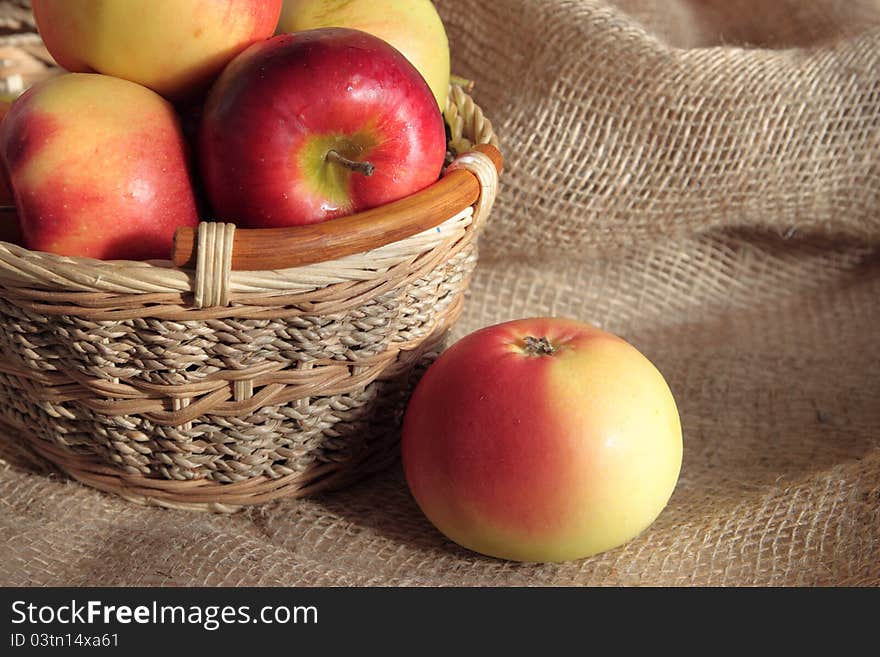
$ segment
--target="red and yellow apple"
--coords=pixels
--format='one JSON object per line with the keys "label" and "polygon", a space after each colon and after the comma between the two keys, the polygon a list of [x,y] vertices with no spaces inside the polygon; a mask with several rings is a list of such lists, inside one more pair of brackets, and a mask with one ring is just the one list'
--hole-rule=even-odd
{"label": "red and yellow apple", "polygon": [[465,547],[484,554],[518,561],[553,562],[582,558],[620,546],[650,526],[666,505],[677,482],[682,458],[682,435],[677,407],[664,377],[641,353],[624,340],[586,324],[554,317],[507,322],[474,332],[444,352],[421,379],[406,410],[402,439],[403,464],[409,488],[426,517],[447,537]]}
{"label": "red and yellow apple", "polygon": [[283,0],[32,0],[34,16],[41,36],[51,54],[62,67],[75,72],[99,72],[139,83],[171,98],[191,95],[203,90],[231,59],[251,44],[274,34]]}
{"label": "red and yellow apple", "polygon": [[325,28],[277,36],[252,46],[227,66],[210,92],[204,109],[199,138],[200,166],[207,196],[217,218],[248,227],[273,227],[316,223],[395,201],[427,187],[440,177],[446,146],[443,118],[424,79],[399,52],[377,37],[364,32],[342,28]]}
{"label": "red and yellow apple", "polygon": [[450,79],[450,55],[447,35],[442,21],[431,0],[349,0],[342,2],[328,2],[324,0],[285,0],[278,26],[279,31],[291,32],[326,27],[344,27],[361,30],[382,38],[404,54],[428,82],[441,109],[445,109]]}
{"label": "red and yellow apple", "polygon": [[138,260],[169,257],[176,228],[183,225],[196,226],[198,218],[188,166],[186,147],[174,110],[169,103],[153,91],[131,82],[99,74],[67,73],[36,84],[15,101],[0,126],[0,153],[13,189],[25,247],[63,255]]}

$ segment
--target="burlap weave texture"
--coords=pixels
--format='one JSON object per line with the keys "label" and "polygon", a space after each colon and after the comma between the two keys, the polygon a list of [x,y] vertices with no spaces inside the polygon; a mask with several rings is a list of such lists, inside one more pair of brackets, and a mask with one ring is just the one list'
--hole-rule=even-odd
{"label": "burlap weave texture", "polygon": [[0,585],[880,585],[880,257],[880,0],[616,0],[445,0],[437,3],[450,32],[456,72],[477,81],[475,96],[495,125],[507,162],[503,185],[481,246],[481,260],[456,335],[514,317],[561,315],[587,320],[633,341],[665,374],[681,409],[685,450],[680,482],[666,510],[648,530],[627,545],[589,559],[558,565],[515,564],[473,555],[449,543],[428,524],[410,499],[398,467],[342,492],[306,501],[280,502],[229,517],[142,508],[44,473],[4,440],[5,466],[0,469]]}

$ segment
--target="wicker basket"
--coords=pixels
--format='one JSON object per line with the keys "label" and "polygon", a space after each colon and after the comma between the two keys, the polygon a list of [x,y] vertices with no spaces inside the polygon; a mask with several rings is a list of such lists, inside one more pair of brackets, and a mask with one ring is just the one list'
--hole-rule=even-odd
{"label": "wicker basket", "polygon": [[[471,150],[472,145],[496,143],[490,123],[461,87],[453,87],[446,116],[459,155],[437,184],[403,201],[360,215],[322,224],[321,234],[285,233],[278,249],[259,254],[266,233],[205,221],[194,235],[179,234],[175,258],[194,267],[158,262],[100,261],[38,253],[0,241],[0,429],[81,482],[140,503],[225,512],[282,497],[301,496],[346,484],[396,459],[399,424],[407,399],[420,373],[442,347],[445,334],[458,315],[477,256],[477,238],[495,197],[499,162],[493,147]],[[18,36],[31,53],[7,41],[5,50],[32,57],[33,38]],[[253,262],[272,263],[263,270],[240,270]]]}

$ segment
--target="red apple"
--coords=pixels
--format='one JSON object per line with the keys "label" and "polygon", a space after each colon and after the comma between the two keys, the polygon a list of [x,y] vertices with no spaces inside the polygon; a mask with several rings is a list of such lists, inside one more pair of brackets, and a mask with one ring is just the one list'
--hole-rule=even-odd
{"label": "red apple", "polygon": [[16,100],[0,126],[0,154],[12,184],[25,247],[65,255],[112,259],[141,259],[169,258],[176,228],[182,225],[196,226],[198,221],[183,137],[172,106],[155,92],[134,83],[103,75],[78,73],[61,75],[35,85]]}
{"label": "red apple", "polygon": [[32,0],[34,16],[43,41],[57,62],[69,71],[82,72],[94,71],[137,82],[169,97],[190,95],[207,86],[229,61],[248,46],[273,34],[281,11],[282,0]]}
{"label": "red apple", "polygon": [[569,320],[542,318],[509,322],[474,332],[446,350],[428,370],[414,392],[405,415],[402,440],[403,465],[411,492],[428,519],[447,537],[469,549],[492,556],[521,561],[554,562],[589,556],[623,544],[648,527],[665,507],[677,482],[682,456],[682,434],[676,404],[662,375],[641,353],[624,340],[585,324]]}
{"label": "red apple", "polygon": [[225,69],[208,96],[200,132],[200,164],[208,197],[218,218],[249,227],[289,226],[320,222],[391,202],[421,190],[437,180],[445,157],[445,134],[443,120],[431,90],[416,69],[400,53],[381,39],[360,31],[341,28],[325,28],[278,36],[250,47]]}

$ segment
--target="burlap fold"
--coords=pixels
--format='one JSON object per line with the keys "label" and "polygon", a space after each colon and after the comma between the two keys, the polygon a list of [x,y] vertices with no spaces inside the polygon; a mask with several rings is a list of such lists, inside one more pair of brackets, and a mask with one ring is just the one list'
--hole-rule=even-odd
{"label": "burlap fold", "polygon": [[482,244],[480,263],[456,335],[499,321],[533,315],[563,315],[592,322],[632,341],[665,373],[681,409],[685,451],[680,482],[666,510],[648,530],[627,545],[589,559],[557,565],[515,564],[474,555],[444,540],[418,512],[397,466],[345,491],[305,501],[278,502],[229,517],[142,508],[48,474],[17,450],[13,436],[2,441],[5,464],[0,471],[0,585],[880,585],[880,257],[880,3],[876,0],[616,0],[445,0],[437,3],[450,34],[456,72],[477,81],[475,96],[496,127],[507,162],[500,194]]}

